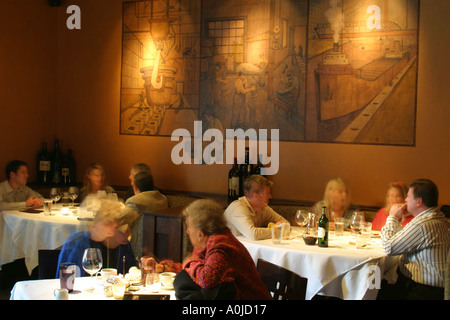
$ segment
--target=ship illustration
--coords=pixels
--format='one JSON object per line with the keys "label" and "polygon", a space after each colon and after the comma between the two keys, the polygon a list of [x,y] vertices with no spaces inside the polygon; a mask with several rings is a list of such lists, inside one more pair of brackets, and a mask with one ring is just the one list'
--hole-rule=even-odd
{"label": "ship illustration", "polygon": [[332,49],[326,53],[316,69],[318,115],[320,121],[335,119],[362,109],[368,104],[387,86],[392,85],[392,81],[405,67],[412,57],[412,51],[410,47],[403,49],[400,41],[394,41],[392,48],[386,48],[383,56],[379,57],[359,68],[354,69],[342,49],[338,43],[334,43]]}

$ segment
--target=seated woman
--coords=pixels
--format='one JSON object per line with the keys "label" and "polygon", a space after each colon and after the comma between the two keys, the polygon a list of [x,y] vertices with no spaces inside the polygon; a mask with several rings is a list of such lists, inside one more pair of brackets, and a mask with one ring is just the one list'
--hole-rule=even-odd
{"label": "seated woman", "polygon": [[[127,239],[121,232],[117,231],[117,218],[125,214],[123,212],[131,210],[118,201],[106,199],[99,199],[99,208],[95,215],[94,220],[90,223],[88,232],[81,231],[73,233],[66,239],[58,259],[58,269],[56,274],[57,278],[59,274],[59,265],[64,262],[73,262],[79,267],[81,276],[87,275],[82,267],[82,259],[85,248],[100,248],[103,260],[103,268],[115,268],[121,273],[128,272],[129,268],[138,265],[131,247]],[[125,256],[125,267],[122,263]]]}
{"label": "seated woman", "polygon": [[322,207],[326,206],[326,215],[330,222],[330,229],[333,229],[334,225],[334,219],[339,218],[344,218],[344,228],[346,229],[350,227],[353,212],[356,210],[356,206],[351,205],[351,198],[350,191],[344,180],[338,177],[329,180],[326,186],[323,199],[315,204],[310,210],[316,215],[316,221],[319,221],[322,211]]}
{"label": "seated woman", "polygon": [[216,201],[203,199],[193,202],[183,211],[186,218],[186,231],[194,248],[192,256],[184,261],[182,271],[176,275],[174,285],[177,299],[271,299],[269,292],[259,276],[254,263],[248,252],[241,242],[234,237],[227,226],[222,207]]}
{"label": "seated woman", "polygon": [[106,180],[106,174],[104,168],[101,164],[97,163],[91,163],[86,170],[85,174],[83,187],[80,190],[80,202],[84,200],[88,195],[97,195],[98,191],[104,191],[108,194],[111,193],[115,193],[115,191],[111,186],[107,185]]}
{"label": "seated woman", "polygon": [[[407,195],[408,189],[406,183],[399,181],[401,182],[394,182],[389,184],[386,196],[385,202],[385,206],[378,211],[375,217],[372,222],[372,230],[381,231],[381,228],[385,225],[391,206],[398,203],[404,203]],[[408,222],[412,220],[413,216],[410,214],[403,216],[401,221],[399,221],[404,227]]]}

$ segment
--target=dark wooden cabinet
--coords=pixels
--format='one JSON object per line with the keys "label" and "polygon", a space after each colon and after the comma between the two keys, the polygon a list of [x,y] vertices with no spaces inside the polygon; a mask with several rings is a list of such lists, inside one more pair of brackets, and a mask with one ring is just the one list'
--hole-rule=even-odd
{"label": "dark wooden cabinet", "polygon": [[143,255],[153,256],[159,260],[169,259],[181,263],[186,254],[188,242],[187,237],[184,231],[183,216],[182,214],[184,207],[170,207],[170,208],[154,212],[144,213],[143,226],[143,242],[142,249]]}

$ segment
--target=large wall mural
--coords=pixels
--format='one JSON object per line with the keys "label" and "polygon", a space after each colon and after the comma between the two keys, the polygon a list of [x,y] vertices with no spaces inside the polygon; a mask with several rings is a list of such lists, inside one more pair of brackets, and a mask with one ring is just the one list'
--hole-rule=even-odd
{"label": "large wall mural", "polygon": [[193,132],[193,121],[202,120],[203,130],[214,128],[222,130],[231,129],[279,129],[280,141],[330,142],[364,144],[415,145],[415,137],[419,0],[159,0],[123,2],[123,48],[120,117],[120,133],[130,135],[169,136],[180,127]]}

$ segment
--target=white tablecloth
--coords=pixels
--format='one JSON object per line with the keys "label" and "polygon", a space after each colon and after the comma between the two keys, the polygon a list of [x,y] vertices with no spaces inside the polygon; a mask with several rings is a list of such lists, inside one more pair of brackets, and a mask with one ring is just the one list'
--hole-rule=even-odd
{"label": "white tablecloth", "polygon": [[255,262],[260,258],[281,266],[298,274],[308,279],[306,299],[310,299],[317,294],[337,297],[350,300],[369,299],[375,299],[378,292],[375,280],[371,286],[369,282],[369,275],[374,275],[372,266],[378,266],[382,277],[388,269],[392,274],[396,267],[396,259],[388,256],[382,252],[380,239],[371,239],[369,245],[359,250],[353,245],[349,245],[349,241],[354,240],[353,236],[347,233],[343,236],[335,237],[334,233],[330,234],[329,248],[321,248],[316,245],[312,246],[305,245],[303,239],[295,237],[298,233],[294,233],[290,240],[283,241],[281,245],[274,245],[271,239],[255,241],[251,241],[241,237],[237,237],[247,249]]}
{"label": "white tablecloth", "polygon": [[47,216],[42,213],[28,213],[17,211],[5,211],[0,213],[0,266],[18,259],[25,258],[25,263],[29,274],[38,264],[38,250],[43,249],[48,249],[52,250],[61,247],[68,236],[74,232],[86,229],[86,223],[79,221],[76,216],[68,215],[61,215],[60,210],[52,211],[52,215]]}
{"label": "white tablecloth", "polygon": [[[54,290],[60,287],[60,279],[53,279],[47,280],[41,280],[21,281],[16,283],[11,292],[10,300],[55,300],[54,294]],[[74,292],[69,294],[69,300],[116,300],[112,297],[106,297],[104,293],[104,283],[105,282],[93,279],[93,281],[88,277],[79,277],[75,279],[74,286]],[[138,294],[169,294],[171,300],[175,300],[175,293],[172,289],[166,291],[162,290],[157,293],[148,292],[145,287],[140,290],[133,293]],[[92,293],[86,292],[85,290],[93,285],[95,289]]]}

